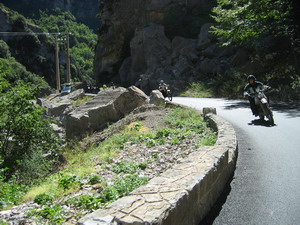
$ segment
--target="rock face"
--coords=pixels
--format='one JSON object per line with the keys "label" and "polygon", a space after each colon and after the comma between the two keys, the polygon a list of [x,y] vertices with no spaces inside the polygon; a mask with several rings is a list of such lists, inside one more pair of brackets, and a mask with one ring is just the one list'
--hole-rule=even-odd
{"label": "rock face", "polygon": [[83,105],[77,108],[66,116],[65,124],[66,132],[66,137],[70,139],[83,137],[85,134],[93,132],[98,131],[105,126],[110,122],[115,122],[122,118],[133,110],[139,106],[143,105],[148,98],[141,90],[134,86],[127,88],[128,89],[121,87],[113,89],[112,88],[99,92],[94,98]]}
{"label": "rock face", "polygon": [[94,74],[98,83],[106,83],[112,80],[126,87],[132,85],[138,86],[147,94],[158,88],[158,83],[162,79],[171,86],[173,93],[178,94],[191,82],[197,80],[219,80],[237,71],[247,74],[252,73],[263,73],[263,67],[260,61],[249,57],[250,53],[242,49],[227,48],[218,46],[216,36],[211,33],[212,20],[209,15],[215,1],[203,0],[122,0],[116,1],[104,0],[101,15],[103,25],[100,30],[94,65]]}
{"label": "rock face", "polygon": [[[151,23],[159,24],[165,27],[166,37],[170,40],[176,36],[189,37],[197,37],[202,24],[206,21],[211,20],[208,13],[214,2],[209,0],[122,0],[114,1],[108,0],[103,1],[101,16],[102,25],[100,32],[98,45],[96,50],[95,65],[95,74],[99,82],[105,82],[118,71],[123,60],[133,53],[132,45],[137,39],[141,40],[140,35],[146,32],[138,32]],[[161,30],[156,33],[160,35],[163,28],[158,28]],[[132,74],[128,81],[132,81]],[[156,38],[155,34],[152,38]],[[140,43],[145,47],[145,44]],[[135,36],[134,40],[131,39]]]}

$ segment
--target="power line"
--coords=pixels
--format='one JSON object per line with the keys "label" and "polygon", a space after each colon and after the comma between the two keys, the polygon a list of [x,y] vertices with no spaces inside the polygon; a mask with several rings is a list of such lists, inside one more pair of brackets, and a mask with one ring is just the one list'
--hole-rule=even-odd
{"label": "power line", "polygon": [[59,35],[64,33],[54,33],[38,32],[0,32],[0,35],[16,35],[14,36],[21,35],[21,36],[28,35]]}

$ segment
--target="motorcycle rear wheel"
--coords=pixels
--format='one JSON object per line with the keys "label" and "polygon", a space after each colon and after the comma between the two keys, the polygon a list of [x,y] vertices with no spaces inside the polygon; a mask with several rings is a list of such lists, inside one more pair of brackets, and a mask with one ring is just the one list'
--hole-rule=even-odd
{"label": "motorcycle rear wheel", "polygon": [[172,101],[172,92],[170,91],[168,91],[167,96],[168,100],[171,101]]}
{"label": "motorcycle rear wheel", "polygon": [[272,111],[271,110],[267,104],[264,104],[264,108],[266,113],[266,117],[267,117],[270,124],[273,125],[275,124]]}

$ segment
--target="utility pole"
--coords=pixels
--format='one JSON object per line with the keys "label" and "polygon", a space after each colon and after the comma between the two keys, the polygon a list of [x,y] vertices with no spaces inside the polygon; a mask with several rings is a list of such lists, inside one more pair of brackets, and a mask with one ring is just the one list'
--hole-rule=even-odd
{"label": "utility pole", "polygon": [[56,33],[55,38],[55,54],[56,70],[56,89],[58,94],[59,92],[61,87],[59,86],[61,86],[60,82],[60,78],[59,63],[59,47],[58,40],[58,36]]}
{"label": "utility pole", "polygon": [[69,43],[69,37],[70,33],[68,33],[67,36],[66,40],[67,42],[67,55],[66,53],[67,58],[66,62],[67,66],[67,80],[66,78],[67,83],[71,83],[71,77],[70,62],[70,58]]}

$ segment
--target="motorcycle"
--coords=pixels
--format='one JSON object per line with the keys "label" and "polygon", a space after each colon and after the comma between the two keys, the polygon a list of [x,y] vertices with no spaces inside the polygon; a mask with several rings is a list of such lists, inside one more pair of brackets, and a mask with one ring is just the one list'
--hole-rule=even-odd
{"label": "motorcycle", "polygon": [[169,101],[172,101],[172,92],[169,87],[169,85],[165,85],[167,86],[162,87],[162,89],[160,89],[161,93],[163,94],[164,98],[168,98]]}
{"label": "motorcycle", "polygon": [[256,93],[249,93],[245,94],[252,98],[254,98],[255,104],[257,106],[259,113],[259,118],[264,121],[264,117],[266,117],[271,125],[273,125],[275,124],[272,110],[270,109],[268,99],[265,94],[264,92],[270,89],[270,87],[266,86],[264,86],[264,87],[262,90],[258,89],[254,92]]}

